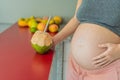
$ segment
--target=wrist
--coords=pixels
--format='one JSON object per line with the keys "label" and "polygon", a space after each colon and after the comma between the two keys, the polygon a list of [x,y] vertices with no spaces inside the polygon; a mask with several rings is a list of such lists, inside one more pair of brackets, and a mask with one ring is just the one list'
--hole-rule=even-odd
{"label": "wrist", "polygon": [[56,46],[58,42],[57,43],[58,40],[54,37],[52,38],[53,42],[53,45]]}

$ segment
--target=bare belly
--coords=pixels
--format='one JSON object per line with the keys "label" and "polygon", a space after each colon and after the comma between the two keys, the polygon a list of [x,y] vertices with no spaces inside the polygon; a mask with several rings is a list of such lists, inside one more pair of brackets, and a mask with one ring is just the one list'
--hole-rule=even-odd
{"label": "bare belly", "polygon": [[96,69],[95,65],[94,67],[92,63],[92,58],[100,54],[106,50],[108,48],[102,48],[98,47],[98,44],[109,43],[120,43],[120,37],[114,33],[107,29],[98,25],[94,24],[86,23],[82,23],[84,24],[80,24],[75,33],[73,36],[73,38],[71,44],[72,54],[78,64],[82,67],[86,69]]}

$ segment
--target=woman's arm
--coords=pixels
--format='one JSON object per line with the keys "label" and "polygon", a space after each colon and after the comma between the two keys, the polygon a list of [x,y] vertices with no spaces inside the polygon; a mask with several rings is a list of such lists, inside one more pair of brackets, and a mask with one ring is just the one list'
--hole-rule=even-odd
{"label": "woman's arm", "polygon": [[79,21],[75,18],[74,17],[68,22],[67,26],[66,24],[65,26],[60,32],[56,34],[53,38],[54,45],[55,45],[63,40],[74,32],[79,24]]}
{"label": "woman's arm", "polygon": [[75,13],[74,17],[72,18],[71,19],[60,32],[53,37],[53,39],[54,45],[55,45],[60,42],[64,39],[70,35],[75,31],[79,24],[79,22],[76,17],[76,13],[78,8],[80,5],[82,1],[83,0],[78,0]]}

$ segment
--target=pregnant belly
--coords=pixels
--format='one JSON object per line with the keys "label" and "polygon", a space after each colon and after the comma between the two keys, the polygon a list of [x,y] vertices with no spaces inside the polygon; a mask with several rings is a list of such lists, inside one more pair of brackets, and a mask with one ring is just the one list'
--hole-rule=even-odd
{"label": "pregnant belly", "polygon": [[87,23],[84,23],[80,24],[75,33],[73,36],[73,38],[71,44],[72,54],[77,63],[82,67],[86,69],[97,69],[92,63],[92,58],[100,54],[106,50],[108,48],[102,48],[98,47],[98,44],[111,43],[118,43],[116,44],[120,43],[120,39],[119,36],[107,29],[98,25]]}

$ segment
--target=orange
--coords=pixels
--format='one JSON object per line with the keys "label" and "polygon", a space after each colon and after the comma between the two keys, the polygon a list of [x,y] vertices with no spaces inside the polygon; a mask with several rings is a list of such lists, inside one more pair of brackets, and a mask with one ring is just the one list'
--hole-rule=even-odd
{"label": "orange", "polygon": [[51,24],[48,29],[50,32],[58,32],[59,27],[58,26],[57,24]]}
{"label": "orange", "polygon": [[28,26],[27,22],[24,18],[20,18],[18,21],[18,26],[20,27],[24,27]]}
{"label": "orange", "polygon": [[37,29],[41,31],[44,31],[46,24],[44,23],[40,23],[37,25]]}

